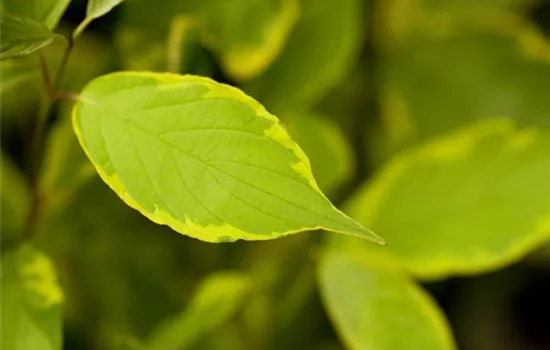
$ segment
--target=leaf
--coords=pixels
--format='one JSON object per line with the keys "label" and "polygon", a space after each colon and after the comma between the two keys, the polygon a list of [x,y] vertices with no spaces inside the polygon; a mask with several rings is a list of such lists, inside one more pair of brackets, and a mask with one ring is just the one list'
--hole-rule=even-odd
{"label": "leaf", "polygon": [[345,252],[328,252],[322,257],[318,270],[319,286],[323,302],[338,334],[350,350],[369,349],[399,350],[408,349],[439,350],[455,349],[449,327],[442,312],[426,292],[399,271],[388,265],[375,254],[354,255]]}
{"label": "leaf", "polygon": [[342,80],[359,54],[361,44],[362,18],[363,11],[361,1],[355,0],[342,0],[337,2],[330,0],[301,0],[301,17],[291,33],[286,46],[281,55],[259,80],[253,83],[258,85],[258,99],[269,107],[275,110],[290,110],[292,106],[301,105],[310,105],[316,102],[332,87]]}
{"label": "leaf", "polygon": [[1,189],[0,194],[1,202],[0,206],[1,210],[1,235],[2,239],[11,238],[21,233],[25,225],[30,205],[30,191],[25,181],[24,177],[15,166],[7,157],[4,153],[2,153],[0,170],[1,176]]}
{"label": "leaf", "polygon": [[223,68],[233,77],[244,80],[257,76],[265,70],[281,52],[288,36],[298,17],[299,0],[266,0],[262,1],[248,0],[229,1],[223,0],[207,0],[200,10],[200,20],[204,43],[219,55]]}
{"label": "leaf", "polygon": [[1,268],[2,329],[1,346],[3,350],[31,349],[36,350],[60,350],[62,346],[62,323],[61,306],[63,299],[63,294],[56,280],[54,268],[48,258],[30,246],[24,246],[16,250],[2,253]]}
{"label": "leaf", "polygon": [[57,25],[63,14],[67,8],[71,0],[23,0],[25,1],[17,0],[2,0],[2,8],[8,12],[19,16],[29,18],[42,24],[48,29],[53,30]]}
{"label": "leaf", "polygon": [[273,115],[269,114],[262,106],[236,88],[217,83],[207,78],[162,74],[126,72],[104,76],[94,80],[83,91],[73,113],[73,125],[79,141],[104,181],[128,204],[156,223],[167,225],[178,232],[209,242],[233,241],[237,239],[260,240],[276,238],[282,235],[320,228],[359,236],[381,243],[379,238],[336,209],[319,190],[311,173],[308,161],[302,151],[290,138]]}
{"label": "leaf", "polygon": [[109,12],[115,7],[123,2],[125,0],[89,0],[86,12],[86,16],[89,18],[95,19],[105,15]]}
{"label": "leaf", "polygon": [[346,181],[350,178],[354,170],[354,160],[351,146],[337,125],[325,116],[314,113],[293,113],[285,116],[285,124],[291,137],[301,146],[308,157],[311,163],[313,173],[321,189],[326,193],[332,193]]}
{"label": "leaf", "polygon": [[387,250],[406,268],[421,278],[439,278],[456,274],[472,274],[493,270],[518,260],[528,252],[550,239],[550,139],[546,131],[533,128],[518,129],[508,118],[480,122],[427,143],[416,149],[397,156],[369,183],[364,185],[348,203],[348,212],[362,223],[367,224],[383,234],[390,244]]}
{"label": "leaf", "polygon": [[239,274],[226,272],[211,275],[204,280],[197,289],[188,307],[181,315],[162,324],[153,331],[147,341],[147,348],[153,350],[170,350],[187,348],[201,337],[213,331],[222,325],[234,315],[243,302],[251,287],[250,282],[246,276]]}
{"label": "leaf", "polygon": [[0,59],[4,59],[14,57],[27,55],[51,43],[54,38],[54,34],[47,28],[41,24],[29,18],[23,17],[8,13],[2,9],[0,12],[0,32],[2,32],[2,41],[0,45]]}
{"label": "leaf", "polygon": [[72,35],[74,41],[80,36],[85,29],[93,20],[103,16],[109,12],[115,7],[123,2],[125,0],[89,0],[87,5],[86,16],[85,18],[74,31]]}

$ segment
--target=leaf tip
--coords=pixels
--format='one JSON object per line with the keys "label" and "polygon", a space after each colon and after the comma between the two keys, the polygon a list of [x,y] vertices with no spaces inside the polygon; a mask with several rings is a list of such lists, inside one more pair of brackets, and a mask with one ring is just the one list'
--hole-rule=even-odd
{"label": "leaf tip", "polygon": [[364,227],[360,227],[363,228],[359,231],[355,231],[351,232],[350,231],[340,232],[342,233],[357,237],[364,239],[381,246],[387,246],[387,242],[382,238],[369,229]]}

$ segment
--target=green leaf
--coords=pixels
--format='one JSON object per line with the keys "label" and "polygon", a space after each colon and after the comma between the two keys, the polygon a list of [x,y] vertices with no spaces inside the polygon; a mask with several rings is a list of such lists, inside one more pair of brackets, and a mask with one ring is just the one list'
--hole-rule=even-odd
{"label": "green leaf", "polygon": [[350,350],[368,349],[401,350],[405,349],[446,350],[455,349],[450,331],[442,312],[428,294],[406,276],[383,259],[374,254],[353,255],[349,252],[329,252],[322,257],[318,270],[318,276],[321,296],[328,313],[339,335]]}
{"label": "green leaf", "polygon": [[74,40],[75,39],[80,36],[84,30],[93,20],[103,16],[109,12],[115,7],[123,2],[125,0],[89,0],[87,5],[86,16],[85,18],[75,30],[72,35]]}
{"label": "green leaf", "polygon": [[90,18],[95,19],[105,15],[109,12],[115,7],[123,2],[125,0],[89,0],[86,13],[86,16]]}
{"label": "green leaf", "polygon": [[395,157],[376,177],[372,182],[364,185],[347,206],[351,215],[384,235],[389,243],[387,251],[414,274],[424,278],[438,278],[454,274],[473,274],[495,269],[515,261],[550,238],[550,139],[548,132],[534,128],[518,130],[508,118],[483,121],[425,144],[418,148]]}
{"label": "green leaf", "polygon": [[55,28],[69,4],[71,0],[23,0],[25,1],[17,0],[2,0],[2,8],[8,12],[13,14],[31,19],[42,24],[47,28],[51,30]]}
{"label": "green leaf", "polygon": [[187,308],[181,315],[162,324],[153,331],[147,341],[147,348],[153,350],[164,350],[183,349],[190,346],[201,337],[213,331],[229,320],[237,311],[251,287],[249,279],[245,276],[240,274],[227,272],[214,274],[208,277],[200,284]]}
{"label": "green leaf", "polygon": [[337,125],[325,116],[314,113],[293,113],[285,116],[285,124],[291,137],[301,146],[311,162],[312,170],[321,190],[326,193],[332,193],[347,180],[348,180],[353,173],[354,169],[354,160],[351,146]]}
{"label": "green leaf", "polygon": [[253,83],[258,84],[258,99],[269,107],[276,110],[287,110],[296,105],[308,105],[316,102],[332,87],[340,82],[345,76],[359,54],[361,43],[361,33],[363,29],[362,16],[362,2],[358,0],[342,0],[337,2],[330,0],[301,0],[301,17],[291,33],[286,46],[281,55],[259,80]]}
{"label": "green leaf", "polygon": [[2,9],[0,12],[0,31],[2,34],[2,41],[0,44],[0,59],[4,59],[14,57],[27,55],[51,43],[54,38],[54,34],[47,28],[38,22],[26,17],[23,17],[9,13]]}
{"label": "green leaf", "polygon": [[214,50],[220,57],[222,66],[229,74],[238,79],[249,79],[258,75],[266,69],[280,53],[292,28],[298,18],[299,0],[266,0],[262,1],[248,0],[229,1],[223,0],[208,0],[201,9],[200,15],[203,39],[206,45]]}
{"label": "green leaf", "polygon": [[317,187],[304,152],[289,138],[276,117],[267,112],[260,104],[237,89],[205,78],[167,74],[125,72],[108,75],[95,79],[83,91],[73,113],[73,125],[81,144],[102,178],[126,203],[156,223],[167,225],[179,232],[209,242],[233,241],[237,239],[260,240],[270,239],[305,230],[322,229],[360,236],[381,243],[381,239],[336,209]]}
{"label": "green leaf", "polygon": [[24,246],[16,250],[2,253],[1,268],[2,333],[1,342],[2,350],[21,350],[25,349],[42,350],[60,350],[62,346],[62,325],[61,304],[63,300],[63,294],[57,283],[54,268],[47,257],[29,246]]}
{"label": "green leaf", "polygon": [[26,222],[28,213],[30,206],[30,191],[23,176],[11,161],[2,152],[0,169],[1,177],[1,190],[0,194],[1,202],[0,206],[1,210],[1,236],[3,240],[7,238],[12,238],[17,235],[21,234]]}

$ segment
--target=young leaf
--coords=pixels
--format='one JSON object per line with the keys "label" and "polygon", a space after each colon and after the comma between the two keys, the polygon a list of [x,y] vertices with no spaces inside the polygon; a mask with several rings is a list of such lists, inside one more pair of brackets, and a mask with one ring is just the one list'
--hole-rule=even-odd
{"label": "young leaf", "polygon": [[276,117],[268,113],[260,104],[237,89],[202,77],[165,74],[122,72],[97,78],[87,85],[73,111],[73,126],[82,146],[104,181],[128,204],[156,223],[167,225],[179,232],[209,242],[222,242],[240,239],[257,240],[271,239],[305,230],[322,229],[359,236],[381,243],[381,239],[336,209],[317,187],[305,155],[284,130]]}
{"label": "young leaf", "polygon": [[382,233],[391,243],[387,250],[412,273],[425,278],[437,278],[455,274],[479,273],[497,268],[519,259],[528,252],[546,242],[550,237],[550,138],[547,131],[535,129],[517,129],[508,118],[484,121],[426,144],[413,151],[395,157],[378,175],[373,182],[364,186],[348,204],[349,212],[355,218]]}
{"label": "young leaf", "polygon": [[62,346],[62,325],[61,304],[63,300],[63,294],[57,283],[54,269],[49,259],[30,246],[25,246],[2,254],[1,267],[1,298],[2,306],[1,310],[2,322],[1,348],[7,350],[23,349],[44,350],[60,350]]}
{"label": "young leaf", "polygon": [[16,15],[26,17],[34,20],[42,24],[49,29],[52,30],[56,27],[61,17],[70,3],[70,0],[23,0],[25,1],[17,0],[2,0],[2,8],[8,12]]}
{"label": "young leaf", "polygon": [[0,209],[1,207],[1,233],[2,239],[11,238],[16,235],[20,234],[25,225],[30,205],[30,192],[23,176],[11,161],[7,159],[6,155],[2,153],[0,162],[1,162],[0,170],[1,176],[0,182],[1,186],[0,196],[1,200]]}
{"label": "young leaf", "polygon": [[40,23],[32,19],[16,15],[9,13],[2,9],[0,12],[0,31],[2,34],[2,40],[0,44],[0,59],[27,55],[51,43],[54,39],[54,35],[50,30]]}
{"label": "young leaf", "polygon": [[258,98],[269,107],[278,110],[288,110],[291,106],[315,103],[332,87],[341,81],[359,54],[361,43],[362,17],[362,3],[358,0],[342,0],[337,2],[330,0],[301,0],[301,17],[291,33],[284,49],[280,56],[258,81],[253,82],[259,86]]}
{"label": "young leaf", "polygon": [[86,14],[87,17],[94,19],[98,18],[106,14],[112,10],[116,6],[123,2],[125,0],[89,0],[88,3]]}
{"label": "young leaf", "polygon": [[406,276],[382,259],[378,259],[377,255],[363,254],[356,256],[347,252],[343,253],[329,252],[321,259],[318,271],[318,279],[322,298],[328,313],[339,335],[350,350],[375,349],[393,350],[412,349],[435,350],[450,350],[455,348],[449,328],[442,313],[428,294]]}
{"label": "young leaf", "polygon": [[202,336],[214,330],[222,325],[234,315],[242,303],[251,286],[247,277],[236,273],[216,273],[206,278],[198,288],[187,309],[181,315],[162,324],[154,330],[147,340],[147,349],[156,350],[184,349],[192,344]]}
{"label": "young leaf", "polygon": [[73,38],[79,37],[84,30],[89,24],[92,21],[108,13],[115,7],[125,0],[89,0],[87,5],[86,16],[84,20],[81,23],[75,30],[73,34]]}
{"label": "young leaf", "polygon": [[203,33],[203,39],[206,45],[210,47],[220,56],[221,64],[228,73],[238,79],[249,79],[262,73],[280,53],[292,28],[298,18],[299,0],[269,0],[259,1],[241,0],[229,2],[225,0],[207,0],[200,12],[200,21]]}

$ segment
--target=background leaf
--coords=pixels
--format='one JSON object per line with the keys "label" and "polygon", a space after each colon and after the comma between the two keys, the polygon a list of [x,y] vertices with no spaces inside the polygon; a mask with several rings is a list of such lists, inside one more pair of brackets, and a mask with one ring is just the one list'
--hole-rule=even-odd
{"label": "background leaf", "polygon": [[362,3],[357,0],[344,0],[336,2],[329,0],[301,0],[301,17],[291,33],[284,50],[281,55],[259,80],[253,83],[251,90],[260,101],[278,113],[283,110],[288,110],[294,106],[307,106],[316,102],[332,87],[343,79],[347,71],[358,55],[361,47],[361,31],[360,26],[363,12]]}
{"label": "background leaf", "polygon": [[413,151],[397,156],[381,171],[371,183],[367,183],[348,203],[349,213],[363,223],[372,227],[387,238],[389,245],[387,250],[407,269],[419,276],[427,278],[443,277],[454,274],[472,274],[491,270],[517,260],[536,247],[548,240],[550,233],[550,147],[547,132],[536,128],[518,129],[508,118],[484,121],[428,143]]}
{"label": "background leaf", "polygon": [[0,12],[0,30],[2,33],[2,42],[0,45],[0,59],[4,59],[14,57],[27,55],[49,44],[53,41],[54,37],[53,33],[40,23],[29,18],[23,17],[8,13],[2,9]]}
{"label": "background leaf", "polygon": [[24,246],[15,250],[2,253],[1,268],[2,333],[2,349],[7,350],[32,349],[41,350],[60,350],[62,346],[62,327],[61,306],[63,295],[57,283],[54,268],[48,258],[30,246]]}
{"label": "background leaf", "polygon": [[181,315],[163,323],[154,330],[147,340],[147,348],[154,350],[186,349],[201,337],[213,331],[234,315],[244,300],[250,288],[250,281],[242,274],[221,272],[207,277],[198,287],[187,308]]}
{"label": "background leaf", "polygon": [[125,0],[88,0],[88,4],[86,12],[86,16],[93,19],[98,18],[105,15],[115,7]]}
{"label": "background leaf", "polygon": [[262,1],[248,0],[241,0],[229,2],[222,0],[206,0],[199,13],[203,37],[206,45],[212,48],[219,55],[223,68],[232,76],[239,79],[249,79],[263,72],[279,54],[284,46],[287,37],[298,17],[299,0],[266,0]]}
{"label": "background leaf", "polygon": [[2,0],[2,8],[8,12],[22,17],[26,17],[42,24],[47,28],[51,30],[55,28],[69,4],[71,0],[27,0],[23,1],[17,0]]}
{"label": "background leaf", "polygon": [[377,255],[364,252],[360,255],[349,250],[339,250],[339,252],[327,252],[321,259],[318,272],[319,284],[324,303],[335,327],[348,349],[353,350],[365,349],[396,350],[408,349],[445,350],[455,349],[450,331],[442,313],[428,294],[392,265]]}
{"label": "background leaf", "polygon": [[103,179],[125,202],[155,222],[168,225],[178,232],[210,242],[231,241],[238,239],[269,239],[300,231],[321,228],[360,236],[380,242],[379,238],[337,210],[318,189],[312,176],[307,158],[279,124],[277,118],[267,112],[255,101],[238,90],[205,78],[164,74],[132,73],[120,73],[96,79],[85,88],[74,111],[74,127],[81,144]]}

